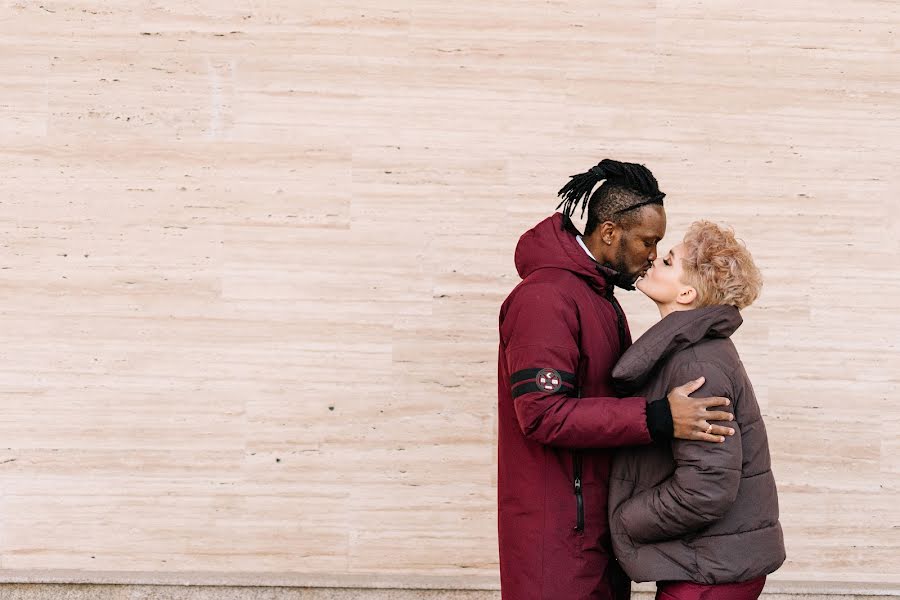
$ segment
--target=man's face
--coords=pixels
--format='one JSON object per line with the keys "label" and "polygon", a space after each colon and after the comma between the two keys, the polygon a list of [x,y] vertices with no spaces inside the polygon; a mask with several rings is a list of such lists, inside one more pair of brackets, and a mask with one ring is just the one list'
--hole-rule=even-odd
{"label": "man's face", "polygon": [[666,217],[664,208],[659,205],[648,205],[638,209],[637,222],[628,229],[619,228],[615,257],[612,266],[621,276],[621,282],[626,287],[632,286],[637,279],[644,275],[657,256],[657,244],[664,237],[666,228]]}

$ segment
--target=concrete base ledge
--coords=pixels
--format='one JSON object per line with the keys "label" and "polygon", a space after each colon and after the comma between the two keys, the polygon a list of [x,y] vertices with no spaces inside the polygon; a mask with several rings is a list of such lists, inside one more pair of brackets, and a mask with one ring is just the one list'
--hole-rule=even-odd
{"label": "concrete base ledge", "polygon": [[[500,591],[478,590],[373,589],[355,588],[304,588],[193,586],[86,584],[0,584],[0,598],[7,600],[500,600]],[[896,599],[896,594],[885,595],[876,593],[849,594],[817,593],[779,593],[766,591],[761,597],[765,600],[854,600]],[[655,593],[643,591],[632,594],[632,600],[653,600]]]}
{"label": "concrete base ledge", "polygon": [[[495,576],[477,575],[473,576],[369,573],[345,574],[296,573],[146,572],[40,571],[0,571],[0,598],[6,600],[322,600],[500,600],[498,580]],[[767,583],[763,598],[767,600],[874,600],[900,597],[900,583],[824,582],[773,580]],[[634,589],[632,600],[653,600],[655,587],[651,584],[637,584]]]}

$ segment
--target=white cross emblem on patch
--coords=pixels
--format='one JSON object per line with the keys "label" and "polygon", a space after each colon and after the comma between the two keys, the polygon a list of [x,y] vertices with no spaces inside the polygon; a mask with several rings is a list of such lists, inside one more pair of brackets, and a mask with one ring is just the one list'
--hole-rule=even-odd
{"label": "white cross emblem on patch", "polygon": [[561,385],[561,377],[557,371],[553,369],[547,368],[541,370],[536,377],[536,383],[541,390],[548,392],[554,392],[560,389]]}

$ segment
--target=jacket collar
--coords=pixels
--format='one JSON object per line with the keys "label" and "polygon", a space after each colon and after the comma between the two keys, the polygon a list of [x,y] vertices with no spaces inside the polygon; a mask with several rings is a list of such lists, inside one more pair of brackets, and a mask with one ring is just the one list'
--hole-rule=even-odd
{"label": "jacket collar", "polygon": [[618,274],[613,270],[599,264],[588,255],[579,244],[576,238],[581,233],[568,217],[560,213],[555,213],[522,235],[518,243],[515,254],[515,263],[519,274],[523,279],[540,268],[559,268],[568,270],[583,278],[600,293],[611,297]]}
{"label": "jacket collar", "polygon": [[659,363],[676,352],[710,338],[728,338],[741,326],[742,320],[739,310],[732,306],[719,305],[690,310],[673,312],[658,322],[636,341],[622,356],[612,372],[618,389],[631,391],[641,388],[650,377]]}

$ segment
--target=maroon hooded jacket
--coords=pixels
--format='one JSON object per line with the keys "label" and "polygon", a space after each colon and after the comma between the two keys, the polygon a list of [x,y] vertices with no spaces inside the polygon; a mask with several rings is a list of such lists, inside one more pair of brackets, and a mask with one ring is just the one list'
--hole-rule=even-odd
{"label": "maroon hooded jacket", "polygon": [[557,213],[521,236],[514,259],[522,281],[508,296],[500,311],[498,442],[498,493],[501,588],[503,600],[609,600],[616,597],[618,567],[612,557],[607,515],[608,485],[613,447],[650,443],[644,398],[615,398],[611,373],[617,361],[631,341],[626,322],[608,281],[615,273],[595,263],[578,244],[574,225]]}

